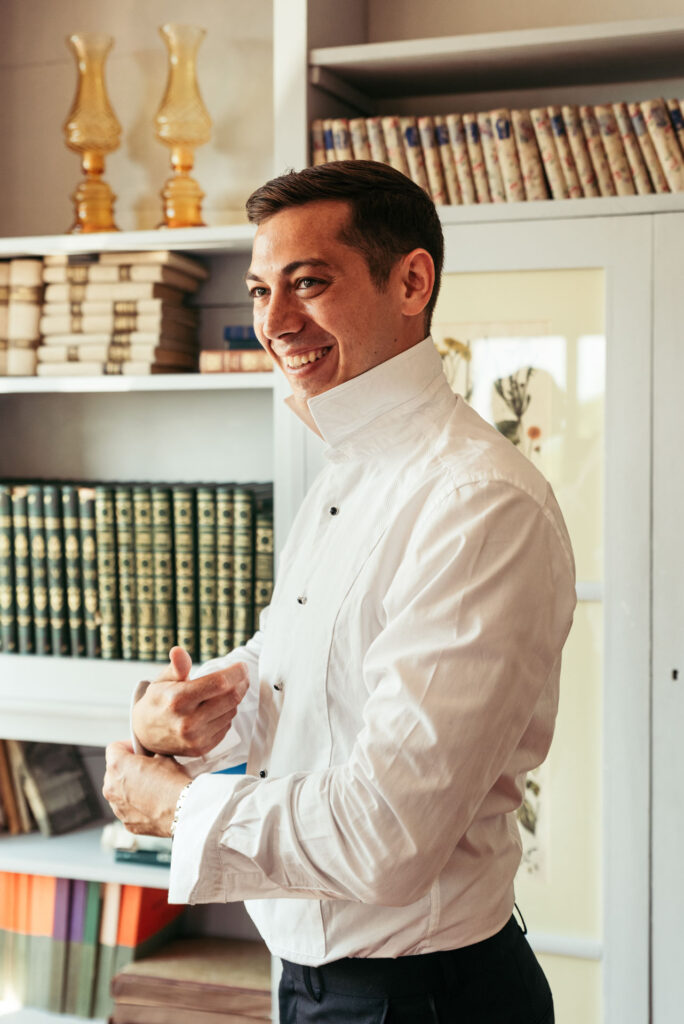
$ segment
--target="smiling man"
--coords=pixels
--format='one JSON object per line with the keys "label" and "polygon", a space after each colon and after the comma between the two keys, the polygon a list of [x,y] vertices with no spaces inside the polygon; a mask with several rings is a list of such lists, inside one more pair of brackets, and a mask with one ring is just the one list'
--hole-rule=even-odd
{"label": "smiling man", "polygon": [[[528,461],[449,389],[428,331],[442,267],[442,230],[427,194],[400,173],[377,163],[350,160],[274,178],[251,196],[247,212],[257,228],[248,280],[258,338],[291,385],[293,410],[327,443],[327,463],[304,500],[282,554],[272,602],[249,644],[193,671],[186,653],[175,647],[163,676],[139,688],[133,714],[137,753],[121,742],[108,748],[104,792],[118,816],[133,830],[174,836],[169,899],[194,903],[243,900],[272,952],[282,958],[280,1024],[552,1024],[554,1011],[549,986],[512,913],[521,846],[514,814],[523,797],[525,773],[542,762],[550,746],[557,709],[561,651],[575,606],[573,558],[565,526],[549,485]],[[248,757],[246,776],[211,774]]]}

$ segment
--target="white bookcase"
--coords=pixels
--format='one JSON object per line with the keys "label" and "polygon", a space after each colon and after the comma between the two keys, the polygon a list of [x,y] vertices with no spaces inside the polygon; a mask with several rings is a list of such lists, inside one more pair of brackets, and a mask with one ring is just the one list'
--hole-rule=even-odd
{"label": "white bookcase", "polygon": [[[605,1024],[668,1024],[672,1018],[658,1008],[681,1005],[681,979],[667,965],[654,975],[660,989],[650,994],[649,946],[679,950],[667,963],[681,962],[682,942],[664,908],[661,933],[651,933],[651,808],[651,749],[650,717],[660,692],[651,693],[651,467],[652,423],[651,358],[659,343],[659,324],[667,322],[671,342],[677,293],[652,286],[677,241],[664,225],[682,221],[684,194],[441,209],[447,242],[447,270],[456,271],[599,266],[607,272],[608,379],[606,441],[608,543],[605,588],[608,632],[605,692],[606,748],[603,866],[605,909],[603,942],[594,945],[578,936],[533,936],[539,950],[602,959]],[[683,95],[684,17],[448,38],[426,38],[400,42],[367,40],[368,9],[365,0],[274,0],[274,173],[307,164],[309,127],[312,117],[381,113],[439,112],[562,101],[588,102],[664,94]],[[321,445],[283,408],[284,386],[277,375],[193,376],[132,379],[0,379],[0,476],[47,475],[100,479],[207,480],[269,479],[274,481],[277,549],[320,462]],[[2,735],[100,745],[126,734],[129,690],[138,677],[155,670],[148,664],[0,655],[0,715]],[[87,237],[10,238],[0,242],[0,256],[167,248],[197,253],[211,265],[212,277],[201,293],[204,332],[217,331],[227,309],[248,321],[243,279],[254,232],[245,226],[158,232],[145,231]],[[0,870],[21,862],[27,871],[70,864],[79,877],[115,879],[88,831],[57,843],[36,837],[0,842]],[[660,716],[662,737],[655,782],[666,776],[673,739]],[[116,870],[116,879],[133,881],[141,875],[129,866]],[[662,856],[664,878],[675,884],[675,863]],[[28,1010],[14,1019],[30,1024],[47,1019]],[[654,233],[668,242],[654,247]]]}

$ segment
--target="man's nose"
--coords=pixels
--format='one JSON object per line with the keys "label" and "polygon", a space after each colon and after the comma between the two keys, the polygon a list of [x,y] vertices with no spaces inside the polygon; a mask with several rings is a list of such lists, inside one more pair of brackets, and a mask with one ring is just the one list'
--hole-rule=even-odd
{"label": "man's nose", "polygon": [[297,300],[286,292],[280,292],[274,291],[271,296],[268,305],[262,324],[264,333],[272,341],[287,335],[296,333],[302,328],[303,318]]}

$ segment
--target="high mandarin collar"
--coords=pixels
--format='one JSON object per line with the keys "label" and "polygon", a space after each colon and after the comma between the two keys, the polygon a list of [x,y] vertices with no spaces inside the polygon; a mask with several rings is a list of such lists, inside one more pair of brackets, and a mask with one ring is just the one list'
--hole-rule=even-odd
{"label": "high mandarin collar", "polygon": [[[362,374],[310,399],[307,404],[311,419],[304,414],[300,418],[333,449],[362,442],[371,423],[374,436],[395,421],[397,414],[404,415],[427,398],[426,391],[439,390],[442,384],[451,393],[443,373],[441,359],[430,336],[394,357],[374,367]],[[293,410],[298,412],[291,401],[287,400]]]}

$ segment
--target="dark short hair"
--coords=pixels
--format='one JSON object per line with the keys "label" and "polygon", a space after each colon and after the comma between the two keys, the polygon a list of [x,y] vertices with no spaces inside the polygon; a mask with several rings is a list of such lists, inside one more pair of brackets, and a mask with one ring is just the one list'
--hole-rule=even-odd
{"label": "dark short hair", "polygon": [[284,209],[322,200],[338,200],[347,202],[351,210],[350,222],[341,233],[339,240],[364,255],[372,279],[378,288],[385,288],[397,259],[416,248],[424,248],[431,255],[435,269],[435,281],[432,294],[425,310],[425,328],[428,333],[439,290],[443,263],[444,243],[441,225],[434,203],[423,189],[402,173],[382,163],[365,160],[337,161],[286,173],[269,181],[252,193],[246,204],[249,222],[258,224]]}

